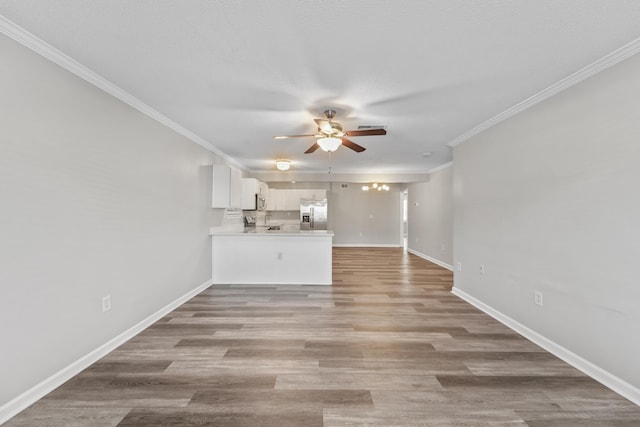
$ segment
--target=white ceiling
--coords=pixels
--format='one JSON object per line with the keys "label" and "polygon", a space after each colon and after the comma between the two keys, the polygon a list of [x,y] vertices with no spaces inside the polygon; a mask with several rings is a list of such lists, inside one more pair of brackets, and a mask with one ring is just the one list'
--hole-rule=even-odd
{"label": "white ceiling", "polygon": [[[0,14],[79,62],[201,138],[251,171],[275,170],[274,159],[289,158],[298,172],[346,174],[424,173],[452,160],[450,143],[526,99],[640,37],[640,0],[495,0],[479,1],[439,0],[425,1],[317,0],[223,1],[201,0],[0,0]],[[388,135],[351,138],[368,149],[359,154],[343,147],[331,155],[318,150],[313,154],[303,154],[315,139],[273,140],[272,135],[315,133],[314,120],[328,107],[338,110],[337,120],[348,130],[363,125],[387,125]]]}

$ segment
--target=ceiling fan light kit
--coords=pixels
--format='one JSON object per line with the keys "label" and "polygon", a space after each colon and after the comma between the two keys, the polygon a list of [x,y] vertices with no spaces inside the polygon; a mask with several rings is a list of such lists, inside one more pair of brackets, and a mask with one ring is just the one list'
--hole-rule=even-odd
{"label": "ceiling fan light kit", "polygon": [[280,160],[276,160],[275,164],[277,169],[282,171],[286,171],[290,169],[291,163],[289,160],[283,159],[278,159]]}
{"label": "ceiling fan light kit", "polygon": [[328,152],[332,152],[337,150],[340,145],[342,145],[342,139],[335,137],[324,137],[317,140],[317,143],[323,151]]}

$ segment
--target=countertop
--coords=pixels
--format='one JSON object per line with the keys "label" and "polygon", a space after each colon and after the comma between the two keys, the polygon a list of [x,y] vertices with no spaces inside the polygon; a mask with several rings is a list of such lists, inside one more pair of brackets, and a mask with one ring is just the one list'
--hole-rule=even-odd
{"label": "countertop", "polygon": [[211,236],[274,236],[286,236],[291,237],[300,236],[311,237],[315,236],[320,237],[334,236],[334,232],[331,230],[301,230],[296,227],[290,227],[284,226],[277,230],[269,230],[267,226],[256,226],[254,227],[237,227],[229,228],[211,227],[209,231]]}

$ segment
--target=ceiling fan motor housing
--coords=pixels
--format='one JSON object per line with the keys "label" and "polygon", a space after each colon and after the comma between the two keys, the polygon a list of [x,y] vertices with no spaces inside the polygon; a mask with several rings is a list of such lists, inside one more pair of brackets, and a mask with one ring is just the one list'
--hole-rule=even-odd
{"label": "ceiling fan motor housing", "polygon": [[331,109],[328,109],[323,112],[323,113],[327,119],[331,120],[336,115],[336,111]]}

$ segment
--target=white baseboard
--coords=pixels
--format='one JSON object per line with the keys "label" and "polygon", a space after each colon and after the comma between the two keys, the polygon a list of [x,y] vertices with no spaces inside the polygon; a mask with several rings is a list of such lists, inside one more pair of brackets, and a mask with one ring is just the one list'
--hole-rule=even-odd
{"label": "white baseboard", "polygon": [[369,247],[377,247],[384,248],[382,247],[398,248],[403,246],[400,244],[367,244],[363,243],[361,244],[334,244],[331,246],[336,247],[360,247],[364,248]]}
{"label": "white baseboard", "polygon": [[213,280],[209,280],[175,300],[135,325],[84,356],[69,365],[0,407],[0,425],[4,423],[32,404],[115,349],[179,306],[211,286]]}
{"label": "white baseboard", "polygon": [[448,270],[453,271],[453,266],[436,259],[429,256],[420,252],[416,251],[412,249],[407,249],[408,252],[415,255],[427,260],[440,266]]}
{"label": "white baseboard", "polygon": [[454,287],[451,292],[526,338],[607,387],[636,404],[640,406],[640,390],[634,386],[614,375],[556,343],[487,305],[461,290]]}

